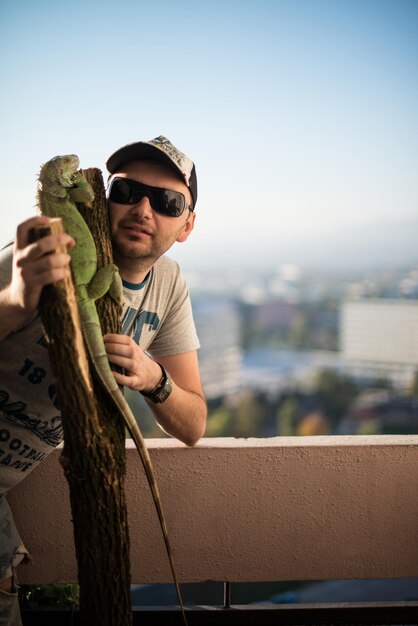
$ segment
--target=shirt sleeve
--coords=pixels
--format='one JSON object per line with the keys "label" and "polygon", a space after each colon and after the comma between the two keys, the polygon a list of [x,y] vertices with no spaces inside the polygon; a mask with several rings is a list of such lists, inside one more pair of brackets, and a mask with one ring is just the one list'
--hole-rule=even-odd
{"label": "shirt sleeve", "polygon": [[11,242],[4,247],[5,248],[0,249],[0,290],[4,289],[8,285],[10,284],[12,272],[13,246],[13,242]]}
{"label": "shirt sleeve", "polygon": [[172,262],[174,269],[174,275],[172,274],[169,283],[162,277],[160,286],[168,298],[168,303],[165,309],[165,313],[155,338],[149,347],[148,352],[154,356],[165,356],[179,354],[191,351],[197,350],[200,346],[193,317],[191,301],[185,280],[180,271],[177,263]]}

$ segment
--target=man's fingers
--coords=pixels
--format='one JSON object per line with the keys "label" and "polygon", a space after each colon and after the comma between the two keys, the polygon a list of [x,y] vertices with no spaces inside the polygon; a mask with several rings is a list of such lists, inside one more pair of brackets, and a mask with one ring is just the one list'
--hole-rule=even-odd
{"label": "man's fingers", "polygon": [[116,371],[112,371],[113,374],[117,383],[120,385],[129,387],[131,383],[132,378],[128,376]]}
{"label": "man's fingers", "polygon": [[[66,234],[60,235],[53,235],[45,237],[32,244],[28,245],[23,249],[20,252],[17,262],[17,266],[21,267],[23,263],[35,261],[44,255],[48,255],[58,249],[67,248],[67,247],[72,248],[74,244],[73,238]],[[58,256],[59,252],[57,255],[50,255],[53,256]]]}
{"label": "man's fingers", "polygon": [[27,282],[38,277],[43,274],[59,269],[65,268],[69,268],[71,257],[66,253],[61,253],[47,256],[43,256],[36,260],[31,262],[22,258],[17,264],[21,271],[22,278]]}
{"label": "man's fingers", "polygon": [[17,249],[21,249],[25,248],[28,244],[28,238],[29,232],[32,228],[44,226],[50,222],[50,218],[42,215],[31,218],[22,223],[17,227],[15,244]]}
{"label": "man's fingers", "polygon": [[104,337],[103,338],[106,344],[118,344],[127,345],[131,344],[133,340],[130,336],[121,334],[112,334],[111,333],[104,335]]}
{"label": "man's fingers", "polygon": [[124,370],[128,371],[133,372],[133,367],[136,363],[132,360],[119,354],[111,353],[107,352],[108,360],[115,365],[122,367]]}
{"label": "man's fingers", "polygon": [[71,274],[70,270],[67,265],[62,267],[54,268],[47,271],[41,273],[36,276],[36,286],[41,287],[54,283],[69,277]]}

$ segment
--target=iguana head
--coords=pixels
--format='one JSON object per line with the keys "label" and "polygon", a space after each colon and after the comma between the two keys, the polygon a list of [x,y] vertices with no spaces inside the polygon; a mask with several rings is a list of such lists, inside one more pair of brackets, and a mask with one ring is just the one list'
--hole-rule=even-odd
{"label": "iguana head", "polygon": [[77,155],[71,154],[70,155],[58,156],[51,159],[42,166],[39,177],[39,180],[43,187],[46,185],[59,186],[67,188],[73,187],[79,166],[79,159]]}

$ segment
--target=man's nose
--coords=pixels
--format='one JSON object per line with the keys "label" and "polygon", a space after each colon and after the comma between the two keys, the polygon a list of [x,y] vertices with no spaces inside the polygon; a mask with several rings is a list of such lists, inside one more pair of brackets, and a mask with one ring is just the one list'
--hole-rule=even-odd
{"label": "man's nose", "polygon": [[135,215],[142,217],[151,217],[153,213],[153,210],[148,197],[144,195],[136,204],[131,207],[131,212]]}

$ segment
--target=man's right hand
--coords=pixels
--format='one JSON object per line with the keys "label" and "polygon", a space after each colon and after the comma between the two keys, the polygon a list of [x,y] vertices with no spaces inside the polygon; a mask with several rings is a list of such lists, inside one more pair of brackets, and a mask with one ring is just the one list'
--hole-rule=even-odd
{"label": "man's right hand", "polygon": [[29,231],[33,228],[47,225],[50,219],[44,215],[27,220],[18,226],[15,241],[13,255],[12,277],[9,286],[0,293],[0,341],[21,322],[35,312],[38,306],[42,288],[46,285],[54,283],[70,275],[70,257],[68,253],[54,252],[61,246],[71,249],[74,245],[74,240],[67,234],[47,236],[33,243],[28,243]]}

